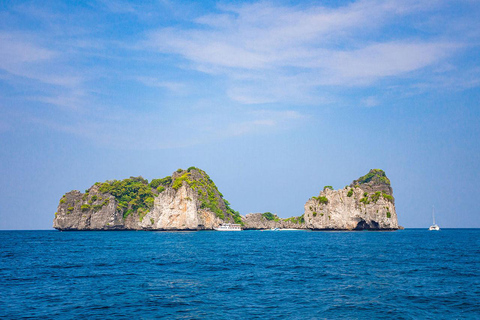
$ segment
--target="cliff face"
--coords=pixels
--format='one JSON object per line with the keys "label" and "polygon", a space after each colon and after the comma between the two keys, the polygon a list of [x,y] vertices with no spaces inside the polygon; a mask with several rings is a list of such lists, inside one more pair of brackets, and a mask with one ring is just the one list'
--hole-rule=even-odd
{"label": "cliff face", "polygon": [[212,229],[224,222],[240,222],[240,215],[229,207],[228,202],[224,199],[213,182],[205,172],[197,168],[192,167],[187,170],[178,170],[169,177],[161,179],[154,179],[150,183],[141,177],[102,183],[97,183],[84,193],[77,191],[68,192],[61,199],[55,215],[53,227],[59,230],[193,230]]}
{"label": "cliff face", "polygon": [[378,169],[372,169],[368,174],[352,182],[351,185],[339,190],[333,190],[329,187],[325,187],[318,197],[314,197],[308,200],[305,205],[304,218],[306,227],[310,229],[319,230],[361,230],[365,229],[378,230],[394,230],[398,229],[398,222],[394,202],[393,193],[389,180],[383,171]]}

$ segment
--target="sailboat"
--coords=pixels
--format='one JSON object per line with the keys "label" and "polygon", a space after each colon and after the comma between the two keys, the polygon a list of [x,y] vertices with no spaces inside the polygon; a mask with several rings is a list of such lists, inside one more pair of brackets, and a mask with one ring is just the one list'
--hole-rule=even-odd
{"label": "sailboat", "polygon": [[431,231],[438,231],[440,230],[439,226],[435,223],[434,208],[432,205],[432,211],[433,225],[430,226],[428,230]]}

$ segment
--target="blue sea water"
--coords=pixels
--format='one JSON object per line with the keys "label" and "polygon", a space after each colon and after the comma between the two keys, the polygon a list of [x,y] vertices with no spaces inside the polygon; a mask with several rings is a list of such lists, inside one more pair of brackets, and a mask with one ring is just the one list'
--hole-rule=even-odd
{"label": "blue sea water", "polygon": [[288,318],[292,319],[315,318],[397,318],[401,319],[450,318],[480,318],[480,229],[445,229],[439,232],[414,229],[392,232],[266,232],[254,231],[232,232],[68,232],[46,231],[0,231],[0,318],[4,319],[25,317],[42,318],[204,318],[213,319]]}

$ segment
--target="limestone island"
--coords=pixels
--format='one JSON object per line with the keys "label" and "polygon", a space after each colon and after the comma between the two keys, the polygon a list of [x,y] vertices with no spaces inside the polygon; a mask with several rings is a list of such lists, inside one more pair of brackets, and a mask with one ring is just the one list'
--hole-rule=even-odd
{"label": "limestone island", "polygon": [[395,207],[393,191],[383,169],[373,169],[366,175],[354,181],[343,189],[335,190],[330,186],[325,186],[318,196],[310,198],[304,206],[304,215],[283,219],[272,213],[252,213],[242,216],[236,211],[232,209],[209,176],[201,169],[192,166],[186,170],[179,169],[170,176],[160,179],[153,179],[150,183],[142,177],[130,177],[129,179],[98,182],[83,193],[76,190],[66,193],[60,200],[54,220],[53,227],[61,231],[74,230],[143,230],[166,231],[211,230],[225,223],[241,224],[243,230],[286,229],[334,230],[395,230],[399,229]]}

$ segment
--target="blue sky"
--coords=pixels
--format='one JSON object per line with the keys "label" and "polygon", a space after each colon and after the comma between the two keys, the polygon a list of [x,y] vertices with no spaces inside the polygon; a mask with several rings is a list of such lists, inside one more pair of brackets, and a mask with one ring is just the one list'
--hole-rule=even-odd
{"label": "blue sky", "polygon": [[148,1],[144,2],[108,1],[58,2],[0,1],[0,142],[0,229],[50,229],[59,198],[70,189],[86,190],[94,182],[140,175],[148,179],[167,176],[178,168],[197,166],[207,171],[234,209],[242,213],[272,211],[283,217],[303,214],[303,204],[328,184],[340,189],[372,168],[383,168],[392,182],[400,224],[409,227],[428,227],[431,222],[431,205],[435,205],[440,227],[480,227],[480,208],[477,195],[480,167],[480,22],[479,1],[318,1],[226,2]]}

